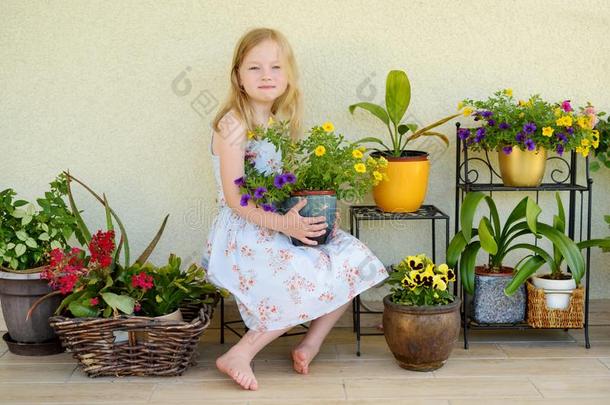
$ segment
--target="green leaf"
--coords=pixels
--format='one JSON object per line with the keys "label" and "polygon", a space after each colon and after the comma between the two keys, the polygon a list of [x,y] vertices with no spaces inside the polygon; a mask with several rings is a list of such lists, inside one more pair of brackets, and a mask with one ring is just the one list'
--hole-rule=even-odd
{"label": "green leaf", "polygon": [[68,306],[68,308],[74,317],[80,318],[81,317],[97,317],[97,310],[83,304],[77,301],[72,301]]}
{"label": "green leaf", "polygon": [[13,242],[9,243],[6,245],[6,249],[9,250],[13,249],[16,246],[15,243],[11,243]]}
{"label": "green leaf", "polygon": [[60,249],[62,248],[62,244],[58,241],[56,240],[52,240],[50,244],[51,249]]}
{"label": "green leaf", "polygon": [[39,246],[33,238],[28,238],[25,242],[26,245],[31,248],[36,248]]}
{"label": "green leaf", "polygon": [[107,318],[111,316],[112,312],[112,307],[108,306],[107,305],[103,312],[103,317]]}
{"label": "green leaf", "polygon": [[526,205],[526,221],[530,230],[537,235],[537,219],[542,209],[536,204],[534,200],[528,197]]}
{"label": "green leaf", "polygon": [[368,111],[374,115],[387,125],[389,125],[389,117],[387,112],[381,107],[375,104],[367,102],[358,103],[348,106],[349,110],[352,115],[356,108],[361,108]]}
{"label": "green leaf", "polygon": [[577,284],[579,284],[581,279],[584,275],[585,267],[584,259],[576,243],[563,233],[550,226],[543,223],[538,223],[538,229],[539,233],[549,239],[559,250],[562,256],[565,258],[573,277]]}
{"label": "green leaf", "polygon": [[494,201],[491,197],[487,196],[485,198],[490,210],[490,215],[493,222],[493,230],[494,230],[493,234],[499,238],[501,235],[501,229],[500,220],[498,212],[496,205]]}
{"label": "green leaf", "polygon": [[558,209],[558,216],[561,221],[562,224],[564,224],[564,227],[560,229],[557,229],[561,232],[565,232],[565,212],[563,204],[560,196],[559,193],[555,193]]}
{"label": "green leaf", "polygon": [[589,167],[592,172],[596,172],[597,171],[600,169],[600,165],[599,162],[595,161],[592,161],[589,166]]}
{"label": "green leaf", "polygon": [[144,264],[156,246],[163,232],[167,222],[169,215],[168,213],[164,219],[160,228],[155,236],[148,246],[141,255],[136,261],[135,263]]}
{"label": "green leaf", "polygon": [[27,216],[27,214],[25,210],[21,209],[15,209],[12,213],[11,215],[15,218],[22,218],[26,216]]}
{"label": "green leaf", "polygon": [[14,207],[19,207],[28,204],[28,201],[24,200],[17,200],[13,203]]}
{"label": "green leaf", "polygon": [[506,287],[505,286],[504,293],[509,296],[515,293],[521,284],[522,284],[538,270],[546,261],[541,257],[536,255],[531,257],[518,268],[512,279]]}
{"label": "green leaf", "polygon": [[19,264],[17,259],[15,258],[11,258],[9,265],[12,269],[16,270],[17,269]]}
{"label": "green leaf", "polygon": [[390,149],[380,138],[372,137],[364,137],[359,140],[358,143],[377,143],[389,150]]}
{"label": "green leaf", "polygon": [[460,219],[461,229],[464,237],[467,242],[470,241],[472,234],[472,226],[475,213],[479,203],[486,196],[480,192],[471,192],[466,195],[463,202],[460,213]]}
{"label": "green leaf", "polygon": [[577,243],[578,248],[582,250],[583,249],[587,248],[598,247],[604,249],[609,249],[610,247],[610,239],[593,239],[589,240],[583,241]]}
{"label": "green leaf", "polygon": [[114,230],[113,223],[112,219],[108,202],[105,194],[104,193],[102,194],[103,198],[105,211],[107,228],[108,231],[113,230]]}
{"label": "green leaf", "polygon": [[41,227],[43,231],[48,233],[49,232],[49,228],[47,224],[46,223],[43,223],[42,222]]}
{"label": "green leaf", "polygon": [[132,314],[135,303],[135,300],[131,297],[127,296],[119,295],[109,292],[104,292],[100,294],[104,300],[107,304],[114,309],[117,309],[126,314]]}
{"label": "green leaf", "polygon": [[29,236],[28,235],[24,230],[20,230],[16,232],[15,233],[15,234],[19,240],[23,241],[27,240]]}
{"label": "green leaf", "polygon": [[25,244],[20,243],[18,244],[15,246],[16,257],[19,257],[24,254],[27,249]]}
{"label": "green leaf", "polygon": [[33,217],[34,216],[26,216],[22,218],[21,223],[22,226],[26,226],[27,225],[32,221]]}
{"label": "green leaf", "polygon": [[401,135],[403,135],[410,130],[409,126],[405,124],[402,124],[398,126],[398,133]]}
{"label": "green leaf", "polygon": [[493,232],[491,228],[491,224],[488,218],[484,217],[480,221],[478,231],[479,229],[479,238],[481,243],[481,247],[491,255],[495,255],[498,251],[498,247],[493,235]]}
{"label": "green leaf", "polygon": [[465,291],[472,295],[474,293],[475,271],[475,265],[477,254],[480,249],[481,245],[479,241],[475,241],[467,246],[463,252],[461,256],[460,265],[460,278],[464,287]]}
{"label": "green leaf", "polygon": [[48,234],[49,233],[44,232],[39,235],[38,239],[42,241],[48,241],[50,238]]}
{"label": "green leaf", "polygon": [[387,112],[390,119],[396,126],[400,123],[410,103],[411,92],[410,83],[406,73],[403,71],[397,70],[393,70],[388,73],[386,81],[386,92],[385,99]]}
{"label": "green leaf", "polygon": [[71,185],[70,185],[72,178],[68,172],[63,172],[66,176],[67,182],[67,190],[69,203],[71,208],[72,214],[75,218],[81,234],[83,240],[79,240],[80,243],[84,245],[88,245],[91,239],[91,234],[86,225],[76,206],[71,189]]}

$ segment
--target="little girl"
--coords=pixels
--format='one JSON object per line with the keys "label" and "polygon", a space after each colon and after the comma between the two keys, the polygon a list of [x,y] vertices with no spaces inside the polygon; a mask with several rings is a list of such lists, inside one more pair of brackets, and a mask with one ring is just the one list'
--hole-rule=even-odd
{"label": "little girl", "polygon": [[[318,246],[311,238],[322,235],[327,227],[324,217],[301,217],[298,212],[307,204],[305,198],[284,215],[259,209],[251,201],[245,206],[240,205],[239,187],[233,182],[244,175],[244,160],[246,153],[260,167],[281,169],[281,154],[266,140],[248,139],[247,132],[259,125],[266,126],[272,119],[289,119],[293,139],[299,134],[301,118],[301,101],[297,70],[292,50],[284,36],[276,30],[262,28],[249,31],[240,40],[235,49],[230,76],[231,85],[228,99],[214,119],[211,150],[218,190],[219,211],[211,227],[202,264],[207,270],[211,282],[230,291],[235,298],[242,318],[249,329],[242,339],[216,361],[217,368],[245,389],[256,390],[258,385],[250,365],[255,355],[269,343],[297,325],[311,320],[307,334],[292,351],[293,367],[297,373],[307,374],[309,365],[318,352],[324,339],[354,297],[388,277],[383,264],[357,239],[336,227],[329,236],[328,244]],[[293,246],[290,236],[302,241],[306,246]]]}

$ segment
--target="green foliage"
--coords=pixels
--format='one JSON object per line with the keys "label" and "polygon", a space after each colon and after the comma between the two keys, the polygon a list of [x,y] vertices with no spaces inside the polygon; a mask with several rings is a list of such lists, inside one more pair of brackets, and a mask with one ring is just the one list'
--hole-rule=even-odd
{"label": "green foliage", "polygon": [[[590,169],[594,172],[598,170],[602,167],[610,168],[610,117],[607,117],[606,120],[600,119],[595,128],[595,129],[599,131],[599,146],[594,151],[595,160],[590,161]],[[600,117],[603,113],[598,114]]]}
{"label": "green foliage", "polygon": [[387,283],[392,285],[391,292],[391,301],[397,304],[411,306],[438,305],[445,305],[454,301],[454,297],[449,288],[449,282],[455,281],[455,274],[454,270],[449,268],[445,263],[437,267],[427,256],[421,254],[416,256],[407,256],[398,264],[393,266],[393,270],[390,274]]}
{"label": "green foliage", "polygon": [[49,259],[49,252],[55,248],[65,248],[73,234],[81,241],[83,237],[78,228],[75,216],[71,213],[64,200],[67,195],[67,180],[65,175],[60,174],[51,182],[49,191],[45,192],[43,197],[36,200],[38,207],[24,199],[13,200],[17,193],[12,189],[6,189],[0,192],[0,266],[15,270],[23,270],[38,267],[46,264]]}
{"label": "green foliage", "polygon": [[[404,71],[397,70],[393,70],[388,73],[386,81],[385,107],[367,102],[361,102],[349,106],[349,110],[352,114],[358,108],[365,110],[372,114],[384,123],[387,127],[390,138],[390,145],[386,144],[383,140],[377,137],[366,137],[361,139],[358,143],[372,143],[377,144],[384,149],[373,148],[387,156],[400,157],[409,142],[414,140],[422,136],[432,136],[439,137],[447,146],[449,142],[447,136],[431,130],[460,115],[456,114],[446,117],[436,122],[418,130],[418,126],[414,123],[400,124],[409,106],[411,99],[411,89],[410,82],[407,75]],[[406,136],[409,131],[412,135]]]}

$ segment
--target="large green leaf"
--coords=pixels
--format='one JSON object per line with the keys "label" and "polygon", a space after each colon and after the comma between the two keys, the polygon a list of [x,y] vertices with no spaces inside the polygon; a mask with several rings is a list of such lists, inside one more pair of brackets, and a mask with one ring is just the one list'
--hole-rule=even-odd
{"label": "large green leaf", "polygon": [[387,112],[381,107],[375,104],[367,102],[361,102],[348,106],[349,110],[352,115],[356,108],[361,108],[373,114],[387,125],[389,125],[389,117]]}
{"label": "large green leaf", "polygon": [[372,137],[363,137],[365,138],[361,138],[358,143],[377,143],[384,147],[384,148],[388,150],[390,149],[380,138]]}
{"label": "large green leaf", "polygon": [[610,247],[610,239],[593,239],[589,240],[583,241],[577,243],[578,248],[582,250],[582,249],[594,247],[598,247],[604,249],[609,249]]}
{"label": "large green leaf", "polygon": [[502,233],[502,238],[504,238],[509,231],[511,226],[514,222],[519,220],[525,217],[526,213],[526,207],[529,197],[524,197],[511,212],[508,217],[504,225]]}
{"label": "large green leaf", "polygon": [[541,211],[541,209],[536,202],[528,197],[526,205],[526,221],[530,230],[537,235],[537,219]]}
{"label": "large green leaf", "polygon": [[91,307],[84,305],[80,302],[76,301],[72,301],[68,306],[68,308],[74,317],[80,318],[81,317],[96,317],[98,311]]}
{"label": "large green leaf", "polygon": [[487,217],[482,217],[479,224],[479,238],[481,245],[481,247],[491,255],[495,255],[498,250],[498,246],[494,238],[493,231],[491,228],[491,223]]}
{"label": "large green leaf", "polygon": [[385,97],[387,113],[390,119],[396,127],[400,123],[410,103],[411,92],[410,83],[406,73],[403,71],[397,70],[393,70],[388,73],[386,81],[386,93]]}
{"label": "large green leaf", "polygon": [[565,233],[565,212],[561,198],[559,194],[560,193],[555,193],[558,209],[558,217],[560,221],[561,219],[561,225],[563,225],[563,227],[559,228],[555,228],[559,231]]}
{"label": "large green leaf", "polygon": [[489,196],[485,196],[485,199],[489,207],[490,211],[490,216],[493,222],[494,235],[498,238],[500,238],[501,234],[501,227],[500,220],[497,208],[495,203],[493,199]]}
{"label": "large green leaf", "polygon": [[464,199],[463,204],[460,211],[460,218],[461,230],[463,235],[467,242],[471,240],[472,234],[472,227],[473,223],[474,215],[480,202],[485,196],[485,194],[478,192],[471,192],[466,195]]}
{"label": "large green leaf", "polygon": [[107,305],[122,312],[126,314],[132,314],[134,309],[135,301],[132,297],[120,295],[114,293],[108,292],[102,292],[101,295]]}
{"label": "large green leaf", "polygon": [[505,294],[509,296],[515,293],[521,284],[522,284],[538,270],[546,261],[541,257],[536,255],[531,257],[526,261],[517,270],[516,268],[516,273],[511,280],[504,290]]}
{"label": "large green leaf", "polygon": [[584,275],[585,267],[584,259],[577,244],[563,233],[558,231],[553,227],[543,223],[538,223],[537,225],[539,233],[549,239],[559,250],[561,254],[565,259],[569,267],[573,277],[577,284],[579,284],[581,279]]}
{"label": "large green leaf", "polygon": [[479,241],[475,241],[467,246],[463,252],[461,256],[460,265],[460,278],[464,287],[465,291],[472,295],[474,292],[475,272],[475,268],[476,258],[481,246]]}

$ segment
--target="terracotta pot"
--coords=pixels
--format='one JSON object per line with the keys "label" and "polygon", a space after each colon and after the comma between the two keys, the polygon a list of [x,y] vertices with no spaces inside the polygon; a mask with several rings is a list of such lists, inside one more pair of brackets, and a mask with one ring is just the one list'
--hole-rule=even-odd
{"label": "terracotta pot", "polygon": [[523,151],[518,147],[513,147],[511,154],[506,154],[500,150],[498,152],[499,165],[503,183],[506,186],[519,187],[536,187],[540,185],[544,176],[547,156],[546,150],[543,148],[533,151]]}
{"label": "terracotta pot", "polygon": [[[313,238],[308,238],[316,241],[318,245],[325,244],[335,224],[337,216],[337,200],[335,191],[325,190],[303,190],[292,193],[290,198],[284,202],[282,210],[285,212],[289,211],[292,207],[298,203],[299,199],[303,198],[307,198],[307,203],[299,212],[301,216],[308,217],[324,216],[328,225],[324,234]],[[300,246],[305,245],[299,240],[291,238],[292,242],[295,246]]]}
{"label": "terracotta pot", "polygon": [[[423,203],[427,192],[430,165],[427,152],[419,151],[403,151],[404,156],[400,157],[390,157],[384,156],[388,161],[387,173],[389,180],[381,182],[373,188],[373,194],[376,205],[382,210],[388,212],[413,212],[418,210]],[[380,152],[371,155],[377,157],[381,156]]]}
{"label": "terracotta pot", "polygon": [[410,370],[419,371],[430,371],[440,368],[448,358],[459,336],[460,324],[460,300],[456,297],[453,303],[440,306],[406,306],[393,303],[390,299],[391,295],[387,295],[384,299],[383,325],[385,339],[400,367]]}

